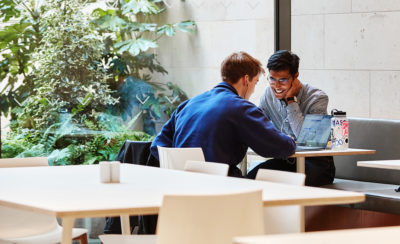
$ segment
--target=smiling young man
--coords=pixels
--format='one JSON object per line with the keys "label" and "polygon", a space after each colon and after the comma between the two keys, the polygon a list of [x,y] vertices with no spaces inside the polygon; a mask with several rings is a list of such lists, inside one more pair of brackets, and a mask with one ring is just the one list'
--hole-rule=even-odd
{"label": "smiling young man", "polygon": [[151,153],[158,159],[157,146],[168,147],[202,147],[206,161],[230,164],[228,176],[240,177],[241,173],[237,166],[241,161],[250,147],[261,156],[285,158],[294,153],[296,147],[294,140],[276,129],[261,110],[248,100],[253,92],[260,76],[264,71],[260,62],[245,52],[236,52],[227,57],[222,63],[221,70],[222,82],[212,89],[188,100],[179,105],[169,120],[164,126],[151,145]]}
{"label": "smiling young man", "polygon": [[[259,106],[265,114],[269,120],[271,120],[277,129],[290,136],[295,139],[299,135],[305,114],[327,114],[328,96],[321,90],[305,83],[300,82],[298,78],[299,57],[295,54],[285,50],[278,51],[269,58],[267,66],[269,73],[268,75],[269,85],[261,98]],[[332,157],[318,157],[314,158],[306,158],[306,185],[318,186],[332,183],[335,175],[335,169]],[[281,159],[273,159],[262,163],[249,172],[248,177],[254,179],[259,168],[263,168],[290,171],[296,171],[296,163],[294,159],[283,160]]]}

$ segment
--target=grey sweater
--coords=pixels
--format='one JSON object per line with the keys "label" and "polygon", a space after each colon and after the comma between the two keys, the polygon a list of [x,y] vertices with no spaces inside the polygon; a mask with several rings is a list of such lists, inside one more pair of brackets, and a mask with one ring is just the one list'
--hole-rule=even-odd
{"label": "grey sweater", "polygon": [[298,103],[294,102],[288,105],[283,101],[276,98],[273,93],[270,87],[267,87],[261,98],[259,107],[273,123],[277,129],[284,133],[293,137],[293,138],[297,138],[301,129],[305,114],[327,114],[327,107],[329,100],[326,93],[319,89],[302,83],[302,87],[297,96]]}

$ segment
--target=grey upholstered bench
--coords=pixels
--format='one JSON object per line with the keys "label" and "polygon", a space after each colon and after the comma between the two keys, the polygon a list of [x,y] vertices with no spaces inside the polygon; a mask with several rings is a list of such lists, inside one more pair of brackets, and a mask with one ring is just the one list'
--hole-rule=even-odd
{"label": "grey upholstered bench", "polygon": [[393,191],[400,185],[400,170],[379,169],[362,167],[357,167],[357,161],[380,160],[400,159],[400,121],[393,120],[349,118],[349,129],[350,147],[368,149],[374,149],[378,152],[374,155],[344,156],[339,156],[334,158],[336,169],[336,178],[333,184],[326,186],[326,187],[345,190],[358,191],[366,194],[366,201],[362,203],[349,205],[353,208],[400,214],[400,192]]}
{"label": "grey upholstered bench", "polygon": [[306,221],[308,217],[308,228],[306,223],[306,230],[316,230],[346,228],[354,228],[375,226],[396,225],[400,224],[400,192],[394,192],[400,186],[400,170],[381,169],[362,167],[357,167],[357,161],[384,160],[400,159],[400,120],[391,120],[356,118],[349,118],[349,131],[350,147],[364,149],[376,149],[376,155],[336,156],[334,160],[336,168],[336,177],[333,183],[324,187],[336,189],[361,192],[366,194],[366,201],[361,203],[336,206],[324,207],[306,208]]}

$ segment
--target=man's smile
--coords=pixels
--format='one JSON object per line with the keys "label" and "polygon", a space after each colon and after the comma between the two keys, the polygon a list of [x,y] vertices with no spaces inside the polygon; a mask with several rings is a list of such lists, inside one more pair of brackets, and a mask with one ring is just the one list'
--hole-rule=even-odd
{"label": "man's smile", "polygon": [[284,92],[286,90],[279,89],[275,89],[277,88],[273,89],[275,93],[280,94]]}

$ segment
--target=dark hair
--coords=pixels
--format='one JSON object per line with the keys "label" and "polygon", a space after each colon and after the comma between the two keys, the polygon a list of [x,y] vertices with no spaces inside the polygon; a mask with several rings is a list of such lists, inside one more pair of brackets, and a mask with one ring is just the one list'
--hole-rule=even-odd
{"label": "dark hair", "polygon": [[284,70],[288,70],[293,78],[298,71],[300,59],[297,55],[289,51],[285,50],[280,50],[276,52],[268,59],[268,63],[267,66],[268,70],[280,71]]}
{"label": "dark hair", "polygon": [[233,84],[237,83],[240,78],[246,75],[251,79],[260,73],[264,73],[265,72],[260,61],[254,58],[246,52],[240,51],[241,52],[236,52],[225,58],[221,65],[221,72],[222,80],[229,83]]}

